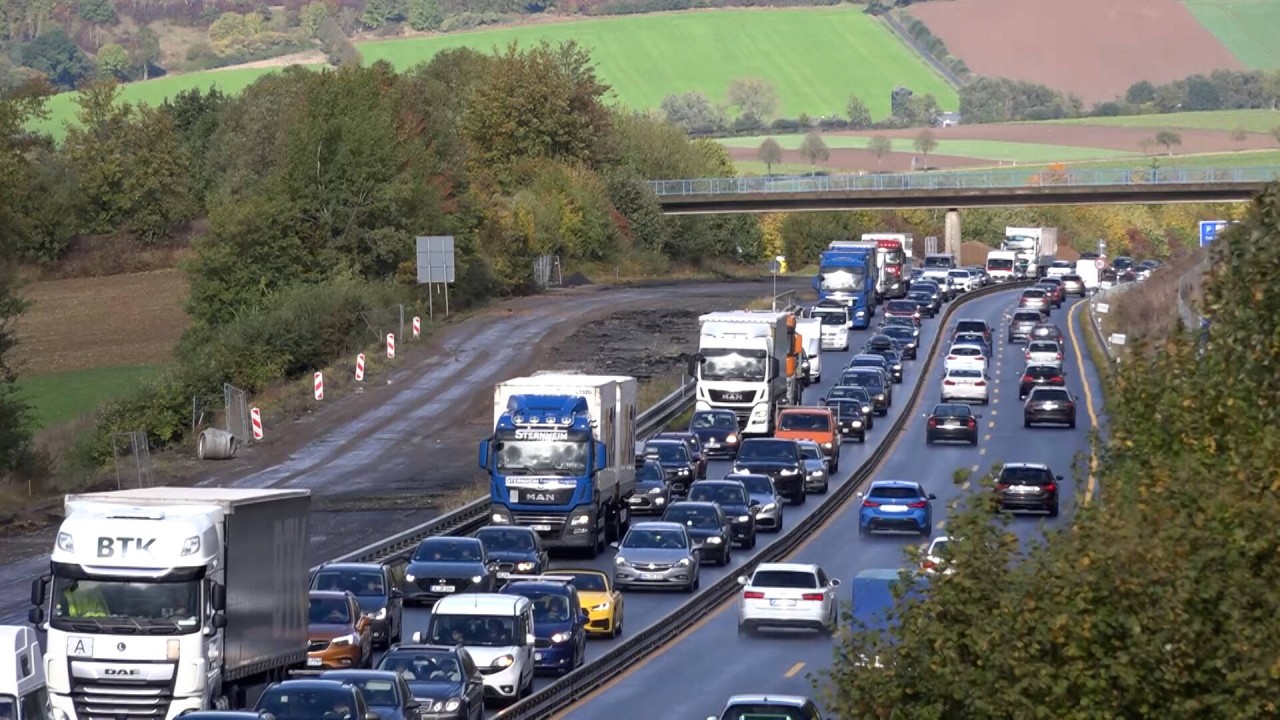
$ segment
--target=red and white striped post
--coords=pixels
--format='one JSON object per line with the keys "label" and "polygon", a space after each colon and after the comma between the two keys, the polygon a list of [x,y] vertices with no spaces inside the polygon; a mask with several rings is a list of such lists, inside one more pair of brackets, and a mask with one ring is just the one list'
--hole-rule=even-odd
{"label": "red and white striped post", "polygon": [[412,338],[416,340],[420,339],[421,331],[421,320],[419,316],[414,316],[412,319]]}
{"label": "red and white striped post", "polygon": [[359,353],[356,358],[355,379],[357,381],[363,381],[365,374],[365,362],[366,358],[364,353]]}
{"label": "red and white striped post", "polygon": [[386,354],[388,359],[394,359],[395,355],[395,337],[393,333],[388,333],[386,337]]}
{"label": "red and white striped post", "polygon": [[318,371],[314,375],[314,399],[319,401],[324,399],[324,392],[323,373]]}
{"label": "red and white striped post", "polygon": [[257,406],[250,409],[253,439],[256,441],[262,440],[264,436],[263,427],[260,409]]}

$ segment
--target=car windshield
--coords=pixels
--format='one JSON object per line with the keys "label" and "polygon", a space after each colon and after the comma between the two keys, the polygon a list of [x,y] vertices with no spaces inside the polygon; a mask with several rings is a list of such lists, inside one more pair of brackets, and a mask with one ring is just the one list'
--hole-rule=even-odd
{"label": "car windshield", "polygon": [[691,430],[711,430],[716,429],[733,431],[737,429],[737,419],[732,413],[710,412],[698,412],[693,415],[690,425]]}
{"label": "car windshield", "polygon": [[983,378],[983,374],[981,371],[974,369],[961,369],[957,368],[948,372],[947,377],[952,378],[977,379]]}
{"label": "car windshield", "polygon": [[766,365],[766,357],[757,357],[753,351],[749,354],[731,349],[705,349],[702,353],[705,360],[700,367],[700,377],[705,380],[722,381],[761,381],[765,379]]}
{"label": "car windshield", "polygon": [[750,584],[755,587],[787,588],[800,589],[812,589],[818,587],[817,579],[814,573],[806,571],[766,570],[759,570],[752,576]]}
{"label": "car windshield", "polygon": [[675,463],[686,462],[688,458],[686,450],[681,443],[671,442],[664,442],[660,443],[653,443],[646,445],[645,452],[647,456],[658,458],[661,462],[668,463]]}
{"label": "car windshield", "polygon": [[390,680],[381,678],[360,678],[356,679],[345,679],[344,682],[349,682],[359,687],[367,704],[372,706],[395,707],[399,705],[395,683]]}
{"label": "car windshield", "polygon": [[1012,271],[1014,263],[1012,259],[1000,258],[989,258],[987,262],[987,269],[990,271]]}
{"label": "car windshield", "polygon": [[883,358],[878,355],[871,356],[870,352],[866,355],[856,356],[851,361],[850,367],[873,367],[884,368]]}
{"label": "car windshield", "polygon": [[948,274],[949,277],[954,278],[960,278],[969,279],[969,272],[965,270],[951,270]]}
{"label": "car windshield", "polygon": [[361,571],[321,570],[316,576],[312,589],[323,591],[348,591],[360,597],[385,597],[386,589],[382,571]]}
{"label": "car windshield", "polygon": [[882,378],[878,372],[854,371],[846,371],[842,376],[842,383],[861,385],[874,388],[879,388],[882,384]]}
{"label": "car windshield", "polygon": [[779,419],[778,428],[782,430],[795,431],[830,431],[830,418],[824,414],[797,412],[784,412]]}
{"label": "car windshield", "polygon": [[809,459],[823,459],[823,452],[817,445],[808,443],[801,443],[799,445],[802,456]]}
{"label": "car windshield", "polygon": [[958,335],[953,339],[957,342],[961,342],[971,344],[979,344],[986,346],[987,344],[984,336],[974,333],[963,333]]}
{"label": "car windshield", "polygon": [[884,334],[892,338],[896,338],[906,340],[911,340],[915,336],[911,329],[903,326],[888,326],[883,329],[883,334]]}
{"label": "car windshield", "polygon": [[842,400],[828,401],[827,406],[836,412],[838,416],[843,419],[857,419],[861,414],[861,404],[857,401],[853,400],[841,399]]}
{"label": "car windshield", "polygon": [[1035,299],[1043,299],[1045,292],[1044,290],[1025,290],[1022,295],[1024,298]]}
{"label": "car windshield", "polygon": [[462,681],[462,674],[460,665],[455,655],[442,653],[420,653],[409,651],[405,652],[393,652],[384,656],[378,667],[379,670],[396,672],[407,681],[458,683]]}
{"label": "car windshield", "polygon": [[1060,376],[1060,371],[1056,368],[1048,366],[1032,366],[1027,368],[1025,374],[1035,377],[1053,377]]}
{"label": "car windshield", "polygon": [[349,603],[345,598],[320,598],[312,597],[309,601],[309,623],[314,624],[331,624],[346,625],[352,621]]}
{"label": "car windshield", "polygon": [[689,501],[713,502],[721,504],[745,504],[744,489],[733,485],[710,485],[695,483],[690,489],[688,497]]}
{"label": "car windshield", "polygon": [[719,520],[714,511],[709,508],[682,507],[678,505],[668,508],[662,521],[682,524],[689,527],[707,529],[719,527]]}
{"label": "car windshield", "polygon": [[665,474],[658,462],[648,461],[638,470],[636,476],[637,482],[662,482],[665,478]]}
{"label": "car windshield", "polygon": [[515,618],[503,616],[476,616],[432,614],[427,640],[432,644],[497,647],[507,647],[516,645],[515,628]]}
{"label": "car windshield", "polygon": [[575,588],[581,592],[607,592],[607,581],[603,575],[595,573],[576,573],[572,575],[572,583]]}
{"label": "car windshield", "polygon": [[1013,322],[1018,323],[1038,323],[1041,318],[1040,314],[1035,312],[1020,312],[1013,315]]}
{"label": "car windshield", "polygon": [[1028,347],[1028,352],[1035,353],[1051,353],[1056,354],[1059,352],[1059,348],[1056,343],[1050,342],[1033,342]]}
{"label": "car windshield", "polygon": [[842,326],[847,324],[847,315],[843,310],[839,311],[830,311],[814,310],[811,316],[812,317],[820,320],[822,325],[833,326]]}
{"label": "car windshield", "polygon": [[950,404],[938,404],[933,410],[932,415],[940,417],[971,417],[973,414],[972,410],[968,405]]}
{"label": "car windshield", "polygon": [[1052,388],[1038,387],[1033,392],[1031,398],[1036,401],[1069,401],[1070,397],[1065,389],[1057,388]]}
{"label": "car windshield", "polygon": [[894,300],[885,304],[885,310],[893,312],[901,312],[914,313],[917,309],[915,303],[911,302],[898,301]]}
{"label": "car windshield", "polygon": [[481,562],[481,553],[479,544],[471,539],[437,538],[431,538],[422,542],[412,559],[417,562]]}
{"label": "car windshield", "polygon": [[488,551],[497,552],[533,552],[536,548],[533,534],[524,529],[506,528],[484,528],[477,532],[476,536]]}
{"label": "car windshield", "polygon": [[772,482],[767,476],[759,475],[743,475],[739,476],[734,476],[734,479],[740,481],[750,494],[772,494],[774,490]]}
{"label": "car windshield", "polygon": [[914,291],[908,293],[907,298],[916,302],[932,302],[932,294],[924,291]]}
{"label": "car windshield", "polygon": [[920,492],[916,488],[896,486],[891,486],[887,487],[873,487],[867,496],[874,498],[895,499],[904,499],[917,500],[921,498]]}
{"label": "car windshield", "polygon": [[870,395],[865,388],[855,385],[843,385],[832,389],[828,395],[829,400],[848,398],[863,402],[870,400]]}
{"label": "car windshield", "polygon": [[303,690],[295,690],[286,682],[265,691],[261,696],[255,709],[259,712],[268,712],[278,720],[315,720],[320,717],[329,720],[356,720],[353,695],[351,691],[342,689],[339,685],[332,688],[310,688]]}
{"label": "car windshield", "polygon": [[743,443],[740,449],[737,460],[743,462],[763,461],[772,462],[790,462],[795,460],[795,446],[793,442],[774,440],[754,440]]}
{"label": "car windshield", "polygon": [[540,622],[545,623],[560,623],[569,622],[572,618],[570,603],[568,598],[564,594],[546,593],[522,593],[531,600],[535,626]]}
{"label": "car windshield", "polygon": [[648,549],[684,549],[688,547],[685,536],[681,533],[676,531],[640,529],[632,529],[627,533],[621,546],[623,548]]}
{"label": "car windshield", "polygon": [[980,321],[960,321],[956,327],[956,333],[971,333],[984,334],[987,330],[985,324]]}
{"label": "car windshield", "polygon": [[810,720],[811,714],[798,707],[760,703],[758,704],[738,704],[726,710],[721,716],[720,720]]}
{"label": "car windshield", "polygon": [[952,260],[951,256],[939,255],[926,256],[923,265],[924,268],[949,268],[952,264]]}
{"label": "car windshield", "polygon": [[1000,473],[1000,482],[1007,484],[1046,484],[1054,480],[1052,472],[1045,468],[1018,466],[1005,466]]}
{"label": "car windshield", "polygon": [[819,269],[819,282],[821,290],[830,291],[850,291],[861,288],[865,283],[865,269],[858,267],[845,267],[834,265],[821,265]]}

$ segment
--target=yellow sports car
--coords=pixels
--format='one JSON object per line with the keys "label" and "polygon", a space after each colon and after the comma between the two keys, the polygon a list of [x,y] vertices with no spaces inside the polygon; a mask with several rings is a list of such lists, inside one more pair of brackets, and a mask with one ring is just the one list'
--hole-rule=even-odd
{"label": "yellow sports car", "polygon": [[606,636],[612,638],[622,633],[623,627],[623,594],[614,588],[610,577],[606,572],[590,569],[557,569],[545,573],[550,576],[573,577],[573,586],[577,589],[582,607],[590,615],[586,629],[589,634]]}

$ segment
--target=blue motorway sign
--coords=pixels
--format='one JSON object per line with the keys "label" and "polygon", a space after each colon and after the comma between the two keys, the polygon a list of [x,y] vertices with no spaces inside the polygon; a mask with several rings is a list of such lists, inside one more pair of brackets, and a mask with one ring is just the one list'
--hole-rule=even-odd
{"label": "blue motorway sign", "polygon": [[1199,244],[1201,248],[1207,246],[1215,240],[1218,234],[1230,223],[1227,221],[1200,221],[1199,226]]}

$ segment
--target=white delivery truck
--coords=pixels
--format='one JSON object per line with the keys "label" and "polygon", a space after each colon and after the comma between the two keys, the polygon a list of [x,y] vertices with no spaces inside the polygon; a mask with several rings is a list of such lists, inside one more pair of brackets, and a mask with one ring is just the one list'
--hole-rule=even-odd
{"label": "white delivery truck", "polygon": [[992,250],[988,252],[986,263],[986,270],[993,282],[998,283],[1008,282],[1016,279],[1016,252],[1007,250]]}
{"label": "white delivery truck", "polygon": [[45,675],[56,720],[96,720],[100,718],[171,720],[188,711],[245,707],[247,687],[287,678],[288,670],[304,664],[308,647],[308,602],[309,490],[152,487],[68,496],[51,557],[51,574],[33,581],[31,622],[48,628]]}
{"label": "white delivery truck", "polygon": [[1039,270],[1042,257],[1056,255],[1057,243],[1057,228],[1033,227],[1007,227],[1001,250],[1016,252],[1015,274],[1019,278],[1034,279],[1040,276]]}
{"label": "white delivery truck", "polygon": [[493,523],[532,527],[549,548],[580,548],[598,555],[609,541],[620,539],[629,525],[629,500],[636,486],[634,455],[637,411],[637,380],[632,377],[547,372],[508,380],[494,387],[494,435],[480,443],[479,465],[489,473]]}
{"label": "white delivery truck", "polygon": [[35,629],[23,626],[0,626],[0,720],[50,720],[49,701],[45,681],[45,669],[40,646]]}
{"label": "white delivery truck", "polygon": [[808,378],[811,383],[819,382],[821,378],[822,323],[820,318],[801,318],[796,320],[795,331],[800,335],[805,352],[808,358],[809,368]]}
{"label": "white delivery truck", "polygon": [[1081,277],[1087,294],[1099,290],[1100,284],[1100,270],[1097,266],[1097,259],[1081,259],[1076,261],[1075,273]]}
{"label": "white delivery truck", "polygon": [[690,370],[697,380],[696,405],[697,410],[725,409],[734,411],[744,435],[772,435],[777,408],[800,396],[796,378],[798,359],[794,353],[793,329],[787,312],[731,311],[710,313],[700,317],[699,351]]}
{"label": "white delivery truck", "polygon": [[850,342],[849,337],[852,323],[850,315],[851,309],[841,303],[829,301],[822,301],[809,309],[809,318],[817,320],[820,326],[820,344],[822,348],[841,351],[848,351]]}

